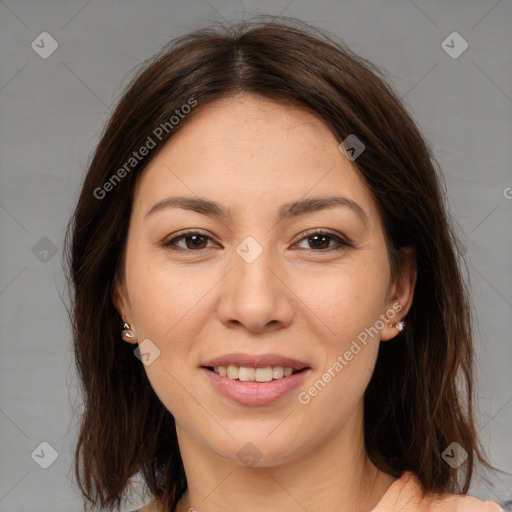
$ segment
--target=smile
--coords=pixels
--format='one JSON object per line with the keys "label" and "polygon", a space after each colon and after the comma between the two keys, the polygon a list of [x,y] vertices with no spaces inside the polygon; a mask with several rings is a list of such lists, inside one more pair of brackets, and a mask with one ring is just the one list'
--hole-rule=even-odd
{"label": "smile", "polygon": [[201,368],[202,372],[205,376],[209,385],[219,394],[233,402],[246,406],[264,406],[269,405],[281,399],[285,399],[290,395],[292,390],[302,385],[306,377],[311,371],[311,369],[305,369],[296,373],[266,382],[250,381],[244,381],[223,376],[207,368]]}

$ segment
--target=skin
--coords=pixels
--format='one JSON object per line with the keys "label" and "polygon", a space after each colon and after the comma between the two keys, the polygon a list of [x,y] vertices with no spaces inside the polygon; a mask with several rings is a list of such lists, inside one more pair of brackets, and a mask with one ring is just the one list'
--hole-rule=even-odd
{"label": "skin", "polygon": [[[372,374],[380,341],[391,340],[398,332],[394,324],[409,311],[416,278],[414,254],[404,249],[404,259],[408,264],[402,276],[392,281],[382,222],[373,197],[358,176],[353,164],[338,149],[339,142],[322,120],[305,110],[243,93],[200,108],[150,162],[137,183],[130,222],[124,275],[115,294],[115,306],[136,335],[131,344],[148,338],[160,349],[160,356],[145,368],[153,389],[176,420],[178,438],[189,487],[178,507],[178,512],[194,507],[198,512],[239,511],[314,511],[367,512],[373,509],[395,479],[375,467],[366,456],[363,438],[363,395]],[[240,405],[219,394],[204,377],[200,365],[208,359],[233,352],[254,354],[279,353],[304,361],[312,368],[304,385],[271,404],[258,407]],[[297,393],[308,389],[350,346],[355,339],[398,302],[403,308],[308,404],[299,403]],[[333,191],[356,202],[367,215],[367,226],[350,207],[334,207],[277,222],[277,210],[281,204],[305,198],[333,195]],[[155,203],[172,195],[198,196],[218,202],[231,210],[231,218],[223,220],[181,208],[167,208],[145,216]],[[237,254],[236,247],[251,235],[264,251],[250,264]],[[354,248],[343,247],[332,237],[319,247],[304,230],[324,229],[353,242]],[[161,245],[187,229],[197,229],[208,238],[199,239],[200,250],[188,239],[175,242],[178,252]],[[263,455],[255,467],[244,466],[236,453],[250,441]]]}

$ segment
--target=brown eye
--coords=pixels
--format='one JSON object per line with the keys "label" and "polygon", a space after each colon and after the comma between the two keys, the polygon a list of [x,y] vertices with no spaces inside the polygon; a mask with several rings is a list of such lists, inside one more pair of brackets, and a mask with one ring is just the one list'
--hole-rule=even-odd
{"label": "brown eye", "polygon": [[[353,247],[353,245],[338,235],[330,232],[318,231],[314,231],[309,233],[299,241],[301,242],[306,240],[309,246],[304,249],[316,252],[326,252],[332,250],[338,250],[349,247]],[[334,241],[334,245],[330,245],[332,241]]]}
{"label": "brown eye", "polygon": [[196,251],[209,248],[206,244],[211,238],[199,232],[193,231],[183,233],[166,241],[161,245],[172,250]]}

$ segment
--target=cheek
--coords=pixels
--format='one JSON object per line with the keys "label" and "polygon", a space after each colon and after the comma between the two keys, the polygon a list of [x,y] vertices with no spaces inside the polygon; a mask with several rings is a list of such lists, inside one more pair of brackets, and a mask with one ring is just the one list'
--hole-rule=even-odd
{"label": "cheek", "polygon": [[294,285],[295,289],[300,289],[298,293],[302,301],[315,316],[318,320],[317,324],[322,334],[321,338],[335,345],[340,349],[358,335],[362,330],[374,324],[380,313],[384,312],[386,302],[388,279],[386,263],[379,260],[374,260],[367,264],[347,264],[313,276],[309,272],[306,279],[302,280],[303,285],[298,288],[299,279]]}
{"label": "cheek", "polygon": [[205,296],[215,283],[214,278],[210,279],[205,271],[176,265],[169,262],[141,252],[140,256],[134,253],[131,260],[127,260],[127,273],[126,277],[137,334],[139,340],[149,339],[158,347],[159,355],[150,365],[145,366],[145,371],[154,391],[166,408],[175,416],[180,418],[190,416],[189,403],[194,400],[182,400],[190,386],[189,380],[194,359],[192,355],[196,341],[200,336],[200,332],[205,312]]}
{"label": "cheek", "polygon": [[310,297],[309,307],[321,321],[317,322],[318,329],[322,329],[323,335],[317,338],[316,342],[322,344],[321,351],[324,357],[317,372],[318,380],[313,383],[314,389],[305,390],[311,396],[310,411],[314,418],[317,412],[320,419],[324,408],[334,411],[338,421],[342,421],[346,414],[353,409],[361,398],[371,377],[378,353],[380,338],[375,329],[380,314],[384,313],[388,288],[387,260],[371,258],[367,264],[354,264],[335,271],[327,279],[317,280],[316,285],[308,290]]}
{"label": "cheek", "polygon": [[173,348],[178,348],[185,332],[198,326],[197,318],[201,313],[205,295],[214,286],[216,281],[206,267],[200,264],[188,266],[172,264],[164,258],[141,254],[134,254],[130,262],[131,267],[127,272],[127,282],[137,329],[143,336],[152,339],[164,349],[172,340]]}

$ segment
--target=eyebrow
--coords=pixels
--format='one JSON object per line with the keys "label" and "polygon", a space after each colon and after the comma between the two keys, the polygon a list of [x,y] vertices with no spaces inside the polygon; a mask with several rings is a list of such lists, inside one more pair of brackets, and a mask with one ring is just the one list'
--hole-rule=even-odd
{"label": "eyebrow", "polygon": [[[304,199],[283,204],[279,207],[278,216],[279,221],[307,214],[313,212],[338,207],[348,207],[358,215],[366,227],[368,226],[368,218],[362,207],[354,201],[348,198],[341,196],[324,196]],[[217,202],[199,197],[173,196],[161,200],[154,204],[146,214],[146,218],[156,212],[171,208],[179,208],[194,211],[201,214],[227,220],[232,216],[232,209],[226,208]]]}

